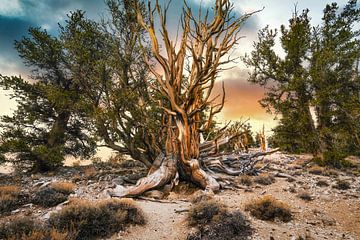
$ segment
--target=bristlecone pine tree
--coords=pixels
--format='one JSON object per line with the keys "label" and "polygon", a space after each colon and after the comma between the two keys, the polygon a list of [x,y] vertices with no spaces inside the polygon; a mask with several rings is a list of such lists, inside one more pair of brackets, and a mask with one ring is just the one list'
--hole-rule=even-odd
{"label": "bristlecone pine tree", "polygon": [[[240,161],[240,155],[228,154],[219,154],[219,147],[229,141],[233,136],[218,138],[211,142],[200,143],[200,134],[210,127],[213,117],[222,110],[224,103],[225,91],[219,100],[211,97],[215,81],[223,65],[233,61],[226,56],[239,40],[240,28],[246,19],[250,17],[252,13],[238,17],[232,11],[232,5],[229,0],[216,0],[212,15],[208,11],[204,14],[200,11],[198,16],[194,16],[192,10],[185,4],[181,17],[182,31],[179,42],[174,42],[170,38],[166,23],[168,4],[163,10],[157,0],[153,6],[149,0],[147,19],[138,8],[137,15],[138,21],[149,34],[152,53],[159,67],[155,67],[145,54],[145,59],[151,72],[156,80],[156,85],[151,85],[162,97],[160,105],[164,112],[163,125],[166,129],[166,137],[164,153],[159,155],[149,172],[148,176],[140,180],[135,186],[127,188],[117,187],[111,194],[118,197],[139,195],[148,190],[158,188],[170,189],[177,181],[179,177],[192,182],[209,191],[217,191],[223,183],[221,177],[204,170],[211,168],[213,172],[218,171],[233,175],[237,175],[249,169],[256,161]],[[158,30],[155,26],[155,14],[157,14],[160,26],[161,39],[159,38]],[[203,113],[206,109],[209,109],[204,122]],[[160,51],[160,40],[164,50]]]}
{"label": "bristlecone pine tree", "polygon": [[[315,155],[325,164],[341,167],[343,157],[350,154],[359,154],[359,116],[360,102],[359,97],[360,87],[359,70],[360,48],[358,23],[360,16],[360,11],[356,0],[350,0],[345,7],[340,9],[336,2],[325,7],[321,25],[315,27],[311,27],[308,15],[309,11],[305,9],[300,15],[296,10],[287,27],[282,25],[280,31],[280,41],[286,57],[279,56],[274,50],[278,32],[267,27],[259,32],[259,41],[254,44],[255,50],[245,60],[248,66],[254,69],[248,81],[264,86],[268,86],[265,98],[261,100],[261,104],[270,111],[281,115],[280,123],[274,130],[272,142],[286,151],[295,152],[310,152]],[[311,113],[312,109],[316,115],[316,120]]]}
{"label": "bristlecone pine tree", "polygon": [[[119,153],[128,155],[150,168],[156,157],[162,151],[160,150],[163,140],[161,128],[162,112],[157,106],[157,99],[162,97],[147,86],[153,82],[150,77],[148,68],[142,57],[142,52],[150,57],[149,45],[145,42],[141,47],[140,40],[145,40],[145,31],[137,22],[137,17],[135,8],[136,0],[106,0],[110,15],[109,19],[103,21],[101,30],[106,37],[106,43],[107,53],[100,63],[95,64],[87,61],[83,64],[84,72],[89,72],[86,78],[82,78],[82,86],[88,90],[83,96],[88,104],[88,116],[92,123],[93,129],[89,129],[101,145],[113,149]],[[94,72],[84,71],[94,65],[104,65],[103,75],[101,71]],[[80,55],[89,55],[88,49],[74,44],[74,47],[85,53]],[[144,7],[139,5],[140,11],[144,12]],[[95,49],[92,54],[99,51]]]}
{"label": "bristlecone pine tree", "polygon": [[80,80],[85,73],[80,67],[84,58],[89,58],[88,62],[98,63],[100,58],[103,58],[100,50],[91,55],[81,56],[75,52],[74,44],[84,46],[90,53],[95,48],[100,49],[103,45],[103,36],[97,31],[98,25],[85,19],[82,10],[70,14],[65,27],[60,27],[59,37],[53,37],[44,30],[37,28],[30,28],[28,37],[16,42],[15,46],[26,65],[30,67],[32,71],[31,81],[27,81],[19,77],[12,77],[0,76],[0,87],[12,90],[12,96],[18,103],[17,109],[12,116],[1,116],[0,160],[9,161],[22,167],[32,168],[37,171],[46,171],[62,165],[65,155],[88,157],[94,152],[96,144],[84,129],[87,124],[85,120],[82,94],[87,90],[81,87]]}

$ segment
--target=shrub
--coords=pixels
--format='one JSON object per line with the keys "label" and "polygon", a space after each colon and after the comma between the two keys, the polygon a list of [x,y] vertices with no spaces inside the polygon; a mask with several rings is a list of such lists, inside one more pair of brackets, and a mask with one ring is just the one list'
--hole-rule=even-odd
{"label": "shrub", "polygon": [[253,182],[250,176],[246,175],[244,175],[240,177],[240,183],[243,185],[250,186],[254,183]]}
{"label": "shrub", "polygon": [[213,195],[199,191],[198,193],[197,191],[191,199],[191,202],[194,204],[200,203],[202,202],[209,201],[213,199]]}
{"label": "shrub", "polygon": [[200,203],[194,205],[189,211],[189,221],[190,225],[193,225],[204,224],[212,221],[213,217],[219,215],[221,211],[222,212],[226,212],[224,206],[213,200],[209,200],[209,201],[200,202]]}
{"label": "shrub", "polygon": [[68,194],[65,194],[57,191],[52,188],[43,188],[35,193],[35,195],[32,199],[32,203],[44,207],[52,207],[57,205],[67,200],[68,198]]}
{"label": "shrub", "polygon": [[70,240],[74,238],[68,233],[63,233],[58,231],[54,229],[50,229],[45,226],[29,217],[17,217],[5,223],[0,223],[0,239],[13,240]]}
{"label": "shrub", "polygon": [[303,192],[300,192],[297,196],[301,199],[305,201],[309,201],[313,200],[313,197],[310,195],[311,194],[305,191],[301,191]]}
{"label": "shrub", "polygon": [[338,180],[334,186],[333,187],[340,190],[346,190],[351,188],[351,186],[349,182],[345,180]]}
{"label": "shrub", "polygon": [[39,224],[35,223],[36,222],[32,219],[28,217],[21,217],[23,218],[18,217],[20,218],[15,218],[10,221],[5,223],[1,223],[0,228],[0,239],[8,239],[12,238],[17,239],[21,239],[23,236],[30,235],[32,232],[40,229]]}
{"label": "shrub", "polygon": [[245,210],[250,212],[251,215],[257,218],[262,220],[273,221],[277,219],[281,221],[286,222],[290,221],[292,218],[292,214],[290,210],[289,206],[284,203],[277,200],[270,196],[264,196],[264,197],[246,204],[245,209]]}
{"label": "shrub", "polygon": [[203,239],[222,240],[239,239],[237,240],[248,239],[252,235],[253,231],[248,220],[242,213],[238,211],[230,212],[221,204],[214,201],[206,201],[201,203],[193,205],[189,212],[189,219],[190,225],[195,225],[199,228],[194,232],[192,232],[187,236],[187,240]]}
{"label": "shrub", "polygon": [[346,155],[346,154],[336,150],[329,150],[324,153],[322,158],[318,157],[316,157],[312,160],[316,163],[321,166],[328,166],[336,168],[350,168],[355,166],[349,161],[345,159]]}
{"label": "shrub", "polygon": [[67,200],[69,195],[74,192],[76,185],[70,182],[54,182],[49,185],[49,187],[44,188],[35,193],[35,195],[32,200],[33,203],[44,207],[52,207],[57,205]]}
{"label": "shrub", "polygon": [[11,185],[7,185],[5,186],[0,186],[0,195],[7,195],[18,196],[20,193],[20,188],[19,186]]}
{"label": "shrub", "polygon": [[27,195],[21,193],[20,188],[20,187],[12,185],[8,185],[10,186],[0,186],[0,214],[8,213],[9,212],[13,210],[26,203],[27,201]]}
{"label": "shrub", "polygon": [[66,194],[70,194],[73,193],[76,187],[76,185],[70,182],[54,182],[50,184],[50,188],[51,188],[56,191],[62,193]]}
{"label": "shrub", "polygon": [[73,200],[70,204],[66,206],[59,212],[51,215],[49,221],[50,226],[62,232],[74,232],[74,228],[76,231],[76,237],[73,239],[91,239],[97,237],[105,237],[125,228],[129,224],[144,224],[145,222],[142,211],[136,207],[132,200],[124,199],[119,200],[117,199],[113,199],[109,200],[96,202],[91,202],[84,200]]}
{"label": "shrub", "polygon": [[275,178],[271,175],[266,173],[264,173],[260,174],[261,175],[255,177],[254,182],[255,182],[262,185],[269,185],[275,182]]}

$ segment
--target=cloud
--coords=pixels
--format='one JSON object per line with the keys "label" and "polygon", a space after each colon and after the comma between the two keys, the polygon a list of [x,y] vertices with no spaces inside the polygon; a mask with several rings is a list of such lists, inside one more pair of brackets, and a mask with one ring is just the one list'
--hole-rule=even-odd
{"label": "cloud", "polygon": [[0,5],[0,15],[5,16],[18,16],[23,14],[23,9],[19,1],[20,0],[2,0],[2,2]]}
{"label": "cloud", "polygon": [[274,116],[266,113],[266,110],[261,107],[258,101],[264,96],[265,89],[247,82],[248,76],[248,70],[237,67],[224,73],[223,81],[216,81],[212,97],[222,93],[222,82],[224,82],[226,98],[225,99],[225,104],[223,110],[220,115],[220,121],[235,121],[241,118],[245,119],[249,118],[255,130],[259,130],[264,123],[266,127],[269,130],[276,125],[276,121],[273,120]]}
{"label": "cloud", "polygon": [[29,27],[41,27],[47,30],[51,34],[56,36],[58,33],[58,23],[63,23],[66,18],[68,13],[77,9],[81,9],[86,11],[88,17],[95,19],[99,19],[102,11],[106,11],[104,1],[94,0],[80,0],[76,1],[68,0],[64,0],[60,1],[56,0],[1,0],[0,9],[0,50],[1,54],[0,63],[0,74],[13,74],[26,73],[27,71],[14,47],[14,41],[19,40],[24,36],[26,36]]}
{"label": "cloud", "polygon": [[28,20],[23,19],[16,17],[0,16],[0,53],[1,51],[0,60],[0,74],[8,75],[15,74],[17,75],[21,73],[25,73],[26,69],[23,65],[21,60],[18,56],[17,52],[14,48],[14,41],[21,38],[22,36],[26,34],[28,28],[34,24],[34,23]]}

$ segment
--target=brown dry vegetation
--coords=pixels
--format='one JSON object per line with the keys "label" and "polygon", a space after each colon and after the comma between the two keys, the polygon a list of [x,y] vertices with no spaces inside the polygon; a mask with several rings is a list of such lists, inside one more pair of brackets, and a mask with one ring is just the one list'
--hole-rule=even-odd
{"label": "brown dry vegetation", "polygon": [[254,182],[255,182],[262,185],[269,185],[275,182],[275,178],[270,174],[266,173],[261,173],[261,174],[255,177]]}
{"label": "brown dry vegetation", "polygon": [[36,192],[34,196],[31,201],[33,203],[40,206],[45,207],[52,207],[64,202],[68,199],[69,194],[65,194],[57,191],[52,188],[43,188]]}
{"label": "brown dry vegetation", "polygon": [[187,235],[187,240],[207,239],[216,240],[224,240],[239,239],[237,240],[247,239],[253,234],[253,230],[247,218],[239,211],[235,211],[231,212],[222,204],[213,200],[208,200],[193,205],[190,209],[188,216],[188,219],[190,226],[196,226],[196,228]]}
{"label": "brown dry vegetation", "polygon": [[317,165],[313,165],[315,166],[311,166],[308,170],[309,173],[317,175],[321,175],[325,173],[325,168]]}
{"label": "brown dry vegetation", "polygon": [[125,199],[120,200],[116,199],[106,200],[97,202],[93,202],[85,200],[76,199],[72,199],[69,205],[64,207],[60,212],[51,215],[49,222],[50,226],[64,232],[75,232],[76,239],[90,239],[96,237],[105,237],[120,230],[124,230],[127,225],[132,224],[145,224],[145,219],[142,212],[135,204],[133,200]]}
{"label": "brown dry vegetation", "polygon": [[348,181],[344,180],[338,180],[334,186],[333,187],[340,190],[346,190],[351,188],[351,184]]}
{"label": "brown dry vegetation", "polygon": [[9,221],[5,223],[0,224],[0,239],[9,240],[70,240],[74,239],[74,235],[68,232],[59,232],[58,230],[49,228],[41,222],[35,220],[30,217],[26,217],[20,216],[22,217],[14,217]]}
{"label": "brown dry vegetation", "polygon": [[94,177],[97,173],[97,172],[94,166],[88,166],[90,167],[86,167],[84,171],[84,174],[87,179],[90,179]]}
{"label": "brown dry vegetation", "polygon": [[272,221],[276,220],[276,219],[281,221],[286,222],[290,221],[292,218],[292,214],[289,206],[286,204],[282,202],[277,200],[271,196],[264,196],[264,197],[257,199],[246,204],[245,209],[245,210],[250,212],[250,214],[259,219],[263,220]]}
{"label": "brown dry vegetation", "polygon": [[21,196],[21,189],[19,186],[13,185],[7,185],[5,186],[0,186],[0,214],[8,213],[9,212],[15,209],[21,205],[25,203],[26,196]]}
{"label": "brown dry vegetation", "polygon": [[243,175],[245,176],[241,176],[239,180],[239,181],[242,185],[251,186],[253,183],[253,181],[251,177],[247,175]]}
{"label": "brown dry vegetation", "polygon": [[54,182],[50,184],[50,188],[54,189],[55,191],[60,192],[66,194],[68,194],[73,193],[76,187],[76,185],[70,182]]}
{"label": "brown dry vegetation", "polygon": [[114,199],[95,202],[77,199],[72,199],[69,204],[58,212],[52,214],[47,222],[41,222],[30,217],[22,216],[8,218],[7,221],[3,221],[0,225],[0,239],[11,240],[62,240],[85,239],[92,239],[109,236],[118,231],[123,230],[130,224],[145,224],[145,219],[142,212],[135,204],[133,200],[126,199],[118,200]]}
{"label": "brown dry vegetation", "polygon": [[0,195],[10,195],[14,196],[15,195],[19,195],[21,190],[22,189],[18,186],[14,185],[8,185],[6,186],[0,186]]}

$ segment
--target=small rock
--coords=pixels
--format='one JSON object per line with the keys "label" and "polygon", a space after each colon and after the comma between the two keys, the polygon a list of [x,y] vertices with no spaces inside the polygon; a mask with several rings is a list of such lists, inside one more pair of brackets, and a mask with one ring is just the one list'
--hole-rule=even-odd
{"label": "small rock", "polygon": [[13,214],[15,214],[20,212],[20,209],[17,209],[10,212]]}

